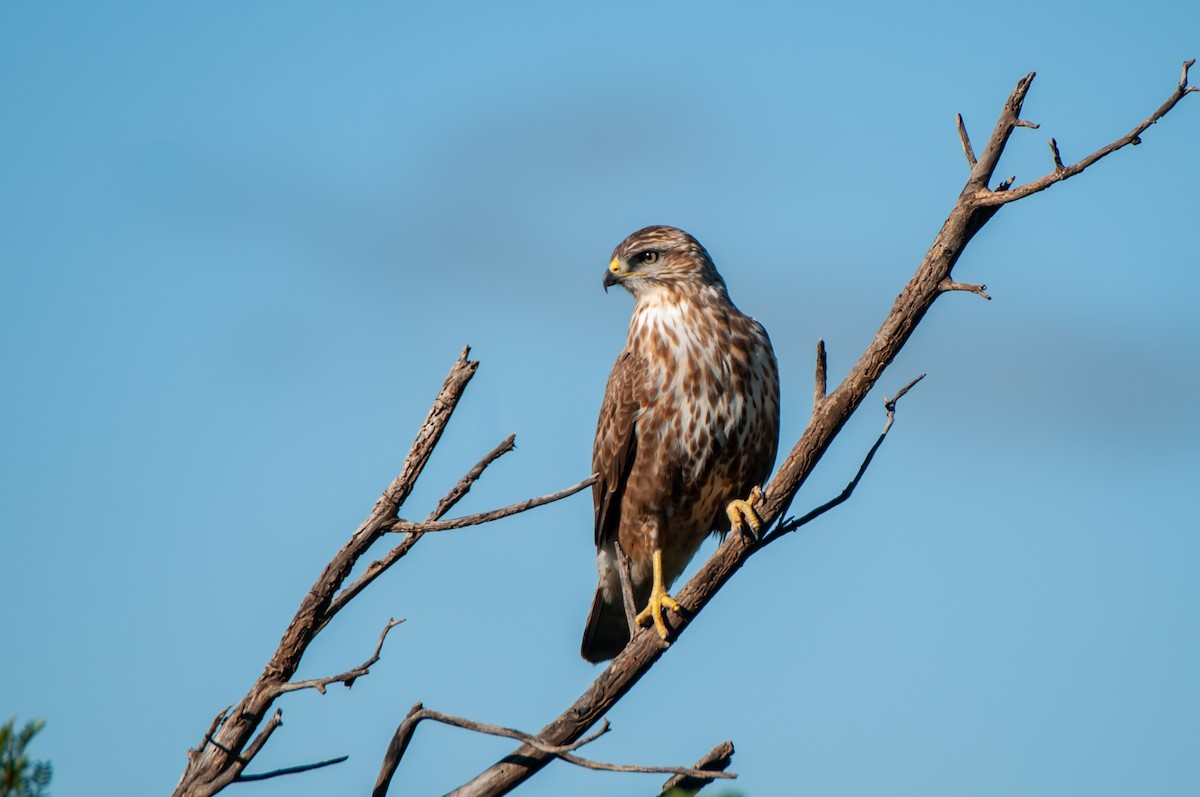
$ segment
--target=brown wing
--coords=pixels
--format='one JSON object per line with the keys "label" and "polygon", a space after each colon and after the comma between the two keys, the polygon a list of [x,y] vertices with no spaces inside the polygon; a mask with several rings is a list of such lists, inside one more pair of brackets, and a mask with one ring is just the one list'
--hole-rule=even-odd
{"label": "brown wing", "polygon": [[599,475],[593,486],[595,517],[595,541],[598,549],[616,538],[620,522],[620,507],[629,473],[635,458],[637,446],[637,422],[640,406],[638,398],[646,377],[646,364],[642,357],[627,349],[618,358],[610,374],[600,411],[593,451],[593,472]]}

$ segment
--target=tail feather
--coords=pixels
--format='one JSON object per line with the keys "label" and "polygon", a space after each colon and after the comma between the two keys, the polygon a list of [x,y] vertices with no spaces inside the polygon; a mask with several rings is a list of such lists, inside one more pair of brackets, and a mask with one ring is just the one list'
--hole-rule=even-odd
{"label": "tail feather", "polygon": [[598,587],[595,594],[583,636],[581,650],[582,657],[591,663],[598,663],[613,658],[623,650],[630,638],[629,630],[623,605],[619,597],[615,603],[606,602],[602,588]]}

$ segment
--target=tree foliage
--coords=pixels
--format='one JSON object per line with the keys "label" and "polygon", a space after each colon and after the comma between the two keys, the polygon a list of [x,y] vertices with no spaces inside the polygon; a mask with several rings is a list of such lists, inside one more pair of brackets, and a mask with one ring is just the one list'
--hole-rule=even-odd
{"label": "tree foliage", "polygon": [[47,761],[31,761],[27,751],[32,739],[45,727],[45,720],[40,719],[28,721],[20,731],[16,731],[16,718],[12,717],[0,727],[0,797],[47,797],[52,774],[52,765]]}

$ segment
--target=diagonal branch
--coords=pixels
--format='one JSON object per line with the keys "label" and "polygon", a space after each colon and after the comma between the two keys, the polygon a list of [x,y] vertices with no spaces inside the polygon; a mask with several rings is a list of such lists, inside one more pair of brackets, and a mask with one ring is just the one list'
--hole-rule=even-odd
{"label": "diagonal branch", "polygon": [[312,688],[324,695],[327,686],[333,683],[343,683],[347,688],[351,688],[356,679],[369,674],[369,668],[379,661],[383,644],[391,629],[405,621],[390,619],[381,633],[372,656],[361,665],[338,675],[317,679],[287,683],[280,686],[277,691],[281,694],[308,688]]}
{"label": "diagonal branch", "polygon": [[386,531],[390,532],[425,533],[446,531],[485,523],[516,514],[566,498],[592,485],[597,476],[592,475],[582,481],[554,493],[524,500],[501,508],[449,520],[440,520],[415,523],[401,519],[390,524]]}
{"label": "diagonal branch", "polygon": [[973,150],[965,125],[962,115],[956,112],[956,120],[957,128],[964,154],[970,167],[974,167],[977,163],[977,159]]}
{"label": "diagonal branch", "polygon": [[287,627],[276,651],[257,680],[210,736],[191,754],[174,792],[176,797],[208,797],[233,782],[282,721],[278,710],[255,737],[255,732],[284,686],[295,673],[302,657],[317,633],[328,623],[332,601],[358,560],[383,534],[414,487],[478,366],[478,361],[468,361],[469,346],[462,350],[447,376],[409,451],[399,474],[383,492],[368,516],[326,566],[312,587],[305,595],[296,614]]}
{"label": "diagonal branch", "polygon": [[852,495],[888,434],[894,422],[896,403],[914,386],[926,376],[922,373],[899,390],[895,397],[884,401],[887,418],[884,428],[866,455],[856,474],[844,490],[836,497],[807,513],[800,518],[785,520],[772,532],[763,538],[762,545],[766,545],[803,526],[849,499]]}
{"label": "diagonal branch", "polygon": [[622,593],[622,600],[627,626],[630,636],[636,633],[639,627],[636,620],[637,608],[632,586],[631,565],[619,540],[615,540],[614,546],[617,562],[617,570]]}
{"label": "diagonal branch", "polygon": [[[716,776],[697,777],[686,775],[676,775],[667,781],[662,787],[659,797],[692,797],[712,781]],[[693,768],[697,770],[714,772],[723,771],[732,763],[732,757],[735,751],[732,742],[724,741],[715,747],[695,764]]]}
{"label": "diagonal branch", "polygon": [[823,339],[818,339],[816,351],[816,359],[814,381],[813,411],[816,412],[820,405],[825,400],[827,393],[827,356],[825,343]]}
{"label": "diagonal branch", "polygon": [[1055,161],[1055,170],[1040,178],[1002,193],[994,193],[981,197],[980,204],[996,206],[1012,202],[1041,191],[1056,183],[1080,173],[1101,159],[1127,146],[1140,144],[1142,133],[1164,116],[1181,100],[1188,94],[1200,90],[1196,86],[1188,86],[1188,73],[1195,59],[1183,62],[1181,78],[1174,91],[1151,115],[1127,134],[1069,166],[1063,167],[1056,140],[1050,139]]}
{"label": "diagonal branch", "polygon": [[334,758],[313,763],[277,769],[266,772],[247,775],[239,775],[234,782],[247,782],[265,780],[289,774],[295,774],[314,770],[341,763],[349,759],[348,754]]}
{"label": "diagonal branch", "polygon": [[[995,195],[987,189],[1009,137],[1019,121],[1021,108],[1034,76],[1032,72],[1020,80],[1005,103],[995,127],[948,216],[909,282],[901,291],[873,339],[843,381],[816,408],[811,419],[766,489],[766,500],[757,512],[768,527],[786,514],[787,509],[836,436],[915,331],[937,298],[945,293],[941,288],[974,235],[993,217],[1004,200],[991,201]],[[616,704],[671,646],[661,645],[657,632],[643,628],[573,704],[536,734],[545,744],[562,745],[580,738]],[[694,618],[761,545],[748,534],[730,534],[689,582],[674,595],[687,618]],[[479,797],[505,794],[538,772],[553,757],[526,743],[453,792],[454,797]],[[1151,117],[1151,122],[1162,116],[1190,89],[1184,89]],[[686,626],[683,620],[669,615],[666,622],[677,636]]]}
{"label": "diagonal branch", "polygon": [[939,285],[939,290],[943,292],[956,291],[962,291],[976,294],[985,299],[990,301],[991,297],[986,292],[987,285],[982,284],[960,283],[946,277]]}
{"label": "diagonal branch", "polygon": [[737,774],[698,768],[676,767],[651,767],[599,762],[577,756],[571,752],[606,734],[611,727],[605,719],[600,730],[571,743],[560,745],[549,744],[535,736],[518,730],[476,721],[428,709],[418,702],[410,710],[398,728],[388,749],[371,797],[384,797],[394,773],[408,746],[418,724],[426,719],[480,733],[518,740],[549,756],[556,757],[574,765],[593,770],[632,773],[667,773],[700,779],[735,778]]}
{"label": "diagonal branch", "polygon": [[[342,608],[406,554],[423,535],[419,532],[411,532],[402,542],[391,549],[383,557],[370,563],[356,580],[341,590],[334,598],[318,631],[326,625]],[[434,511],[428,516],[427,520],[438,520],[464,497],[490,464],[515,448],[515,435],[510,435],[472,467],[440,501]]]}

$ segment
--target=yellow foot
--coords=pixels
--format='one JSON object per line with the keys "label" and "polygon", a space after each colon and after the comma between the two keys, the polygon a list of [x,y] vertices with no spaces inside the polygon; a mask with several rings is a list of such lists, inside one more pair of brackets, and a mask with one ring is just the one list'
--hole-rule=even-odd
{"label": "yellow foot", "polygon": [[666,640],[670,633],[663,617],[664,608],[669,608],[677,613],[681,612],[681,606],[661,587],[661,583],[656,583],[651,595],[648,606],[636,616],[636,622],[642,626],[648,626],[652,622],[661,638]]}
{"label": "yellow foot", "polygon": [[748,524],[755,538],[759,539],[762,526],[762,522],[754,507],[763,501],[764,496],[760,487],[755,486],[747,500],[735,499],[728,504],[726,510],[731,523],[732,531],[744,531]]}
{"label": "yellow foot", "polygon": [[681,613],[681,606],[668,594],[664,583],[662,569],[662,550],[655,548],[652,555],[653,573],[653,581],[650,599],[646,609],[639,613],[635,619],[639,626],[647,626],[652,622],[661,638],[665,641],[669,635],[669,630],[663,617],[664,608],[669,608],[677,613]]}

